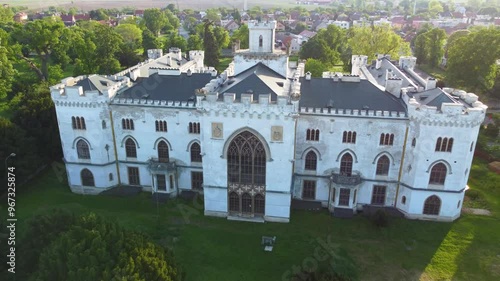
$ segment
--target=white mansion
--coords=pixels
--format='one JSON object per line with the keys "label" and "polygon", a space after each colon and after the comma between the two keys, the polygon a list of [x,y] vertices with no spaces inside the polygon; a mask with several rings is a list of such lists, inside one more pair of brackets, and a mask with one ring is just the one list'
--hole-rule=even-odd
{"label": "white mansion", "polygon": [[235,50],[234,60],[222,74],[203,64],[204,51],[189,51],[189,60],[176,48],[164,56],[160,50],[149,50],[149,60],[115,75],[90,75],[67,78],[50,89],[56,109],[69,185],[74,192],[95,194],[118,185],[140,186],[143,190],[175,196],[182,192],[195,191],[203,194],[205,214],[240,219],[289,222],[292,204],[306,204],[325,207],[334,214],[351,214],[378,206],[391,208],[411,218],[451,221],[459,217],[469,174],[476,139],[487,108],[474,94],[448,88],[437,88],[435,79],[422,77],[414,71],[415,57],[402,57],[394,63],[385,55],[370,63],[364,55],[352,56],[352,74],[324,73],[322,78],[312,78],[309,73],[304,73],[304,65],[290,62],[285,54],[274,50],[275,22],[250,22],[250,50]]}

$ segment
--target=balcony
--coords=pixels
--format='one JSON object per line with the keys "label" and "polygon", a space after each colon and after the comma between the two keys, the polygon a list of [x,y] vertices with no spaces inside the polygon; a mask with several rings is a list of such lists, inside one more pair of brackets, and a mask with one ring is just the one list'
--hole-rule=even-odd
{"label": "balcony", "polygon": [[360,184],[362,180],[359,174],[344,175],[344,174],[337,173],[333,173],[330,178],[332,182],[343,185],[352,186]]}
{"label": "balcony", "polygon": [[152,173],[161,172],[166,172],[175,171],[176,169],[176,162],[172,160],[166,162],[163,158],[160,162],[160,159],[156,158],[151,158],[147,161],[148,165],[148,170],[152,172]]}

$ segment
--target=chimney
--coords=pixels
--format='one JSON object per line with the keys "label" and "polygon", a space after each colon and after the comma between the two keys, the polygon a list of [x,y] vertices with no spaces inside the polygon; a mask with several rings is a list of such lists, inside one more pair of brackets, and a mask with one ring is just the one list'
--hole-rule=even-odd
{"label": "chimney", "polygon": [[234,42],[233,40],[232,47],[232,52],[238,52],[236,51],[240,50],[240,40],[235,40]]}
{"label": "chimney", "polygon": [[385,85],[386,91],[390,93],[397,98],[400,98],[402,83],[402,79],[397,77],[395,77],[387,79]]}
{"label": "chimney", "polygon": [[305,79],[307,80],[311,80],[311,73],[309,72],[308,71],[305,75]]}
{"label": "chimney", "polygon": [[436,88],[436,86],[437,82],[435,78],[430,77],[426,80],[426,84],[425,89],[428,90]]}

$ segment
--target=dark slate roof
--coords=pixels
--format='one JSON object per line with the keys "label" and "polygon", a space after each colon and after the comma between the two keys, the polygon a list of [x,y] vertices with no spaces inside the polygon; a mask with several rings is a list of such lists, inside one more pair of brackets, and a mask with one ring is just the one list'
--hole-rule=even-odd
{"label": "dark slate roof", "polygon": [[348,82],[334,81],[330,78],[311,78],[311,80],[305,80],[305,78],[301,78],[301,91],[300,106],[305,107],[324,108],[328,106],[340,109],[363,109],[406,112],[406,109],[401,100],[388,93],[381,90],[367,80],[362,80],[359,82]]}
{"label": "dark slate roof", "polygon": [[156,73],[146,78],[138,79],[136,84],[120,94],[119,98],[133,98],[135,99],[144,98],[146,94],[149,100],[176,101],[186,101],[191,100],[196,102],[195,95],[195,90],[204,87],[213,77],[208,73],[194,73],[188,77],[186,73],[182,73],[179,75],[160,75]]}
{"label": "dark slate roof", "polygon": [[375,62],[367,66],[368,70],[375,79],[378,84],[385,87],[385,81],[386,71],[389,70],[393,75],[398,77],[402,79],[402,86],[403,88],[407,87],[411,87],[418,86],[418,82],[412,80],[410,76],[406,74],[400,69],[386,58],[384,57],[382,60],[380,69],[375,69]]}
{"label": "dark slate roof", "polygon": [[257,101],[260,94],[271,94],[271,101],[277,101],[277,95],[283,91],[283,85],[286,81],[285,77],[276,72],[260,62],[255,65],[233,77],[230,77],[228,81],[219,89],[220,97],[221,99],[224,93],[236,93],[236,99],[240,99],[241,93],[254,93],[253,99]]}
{"label": "dark slate roof", "polygon": [[99,91],[100,94],[110,86],[116,83],[112,80],[104,76],[100,75],[91,75],[86,78],[78,81],[75,85],[76,86],[81,86],[83,89],[83,91]]}
{"label": "dark slate roof", "polygon": [[422,92],[414,93],[409,93],[411,97],[415,98],[420,104],[429,106],[433,106],[439,108],[441,107],[442,103],[460,103],[457,101],[452,97],[444,92],[439,88],[433,88],[435,89],[427,90]]}

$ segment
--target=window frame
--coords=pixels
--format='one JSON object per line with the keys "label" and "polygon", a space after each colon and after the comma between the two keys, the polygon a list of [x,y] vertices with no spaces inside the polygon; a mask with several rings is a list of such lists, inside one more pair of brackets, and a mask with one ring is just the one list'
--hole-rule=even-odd
{"label": "window frame", "polygon": [[302,193],[302,199],[305,200],[316,200],[316,180],[303,180]]}
{"label": "window frame", "polygon": [[374,205],[378,205],[383,206],[385,205],[387,190],[387,186],[381,185],[374,185],[372,191],[371,204]]}
{"label": "window frame", "polygon": [[203,172],[201,171],[191,171],[191,189],[194,190],[202,191],[203,189]]}

